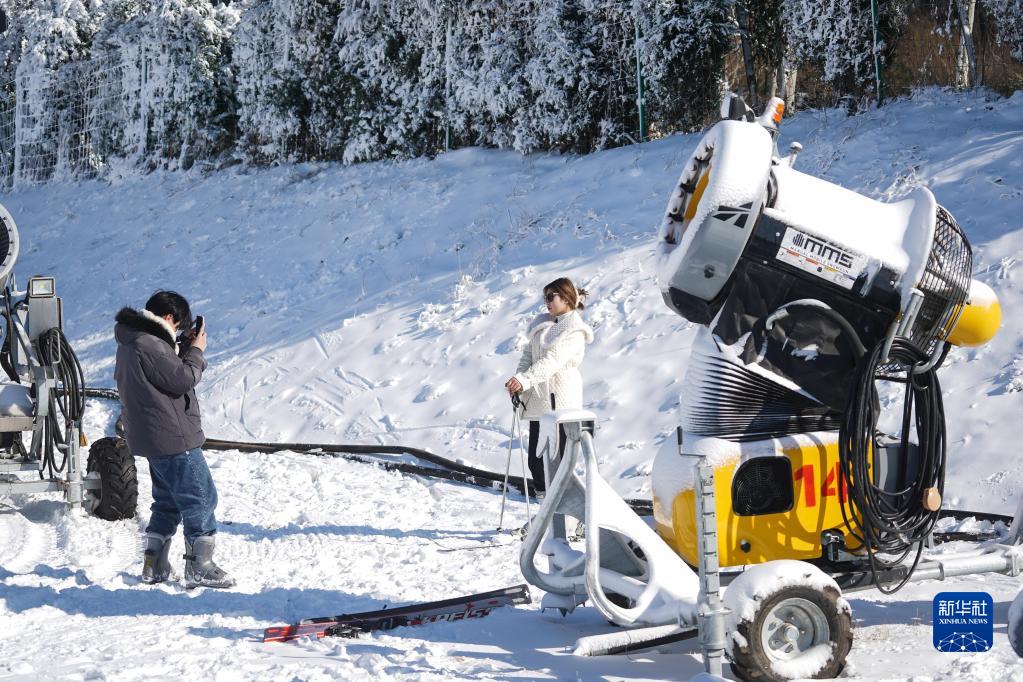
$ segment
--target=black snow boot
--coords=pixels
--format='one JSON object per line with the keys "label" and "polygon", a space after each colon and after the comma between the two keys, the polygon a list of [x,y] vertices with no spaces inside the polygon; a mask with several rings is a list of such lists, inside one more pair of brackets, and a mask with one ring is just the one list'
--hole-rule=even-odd
{"label": "black snow boot", "polygon": [[215,546],[215,536],[211,535],[197,537],[193,545],[189,545],[186,540],[186,552],[184,556],[186,560],[185,571],[186,587],[191,588],[200,586],[218,588],[230,588],[236,584],[234,579],[228,576],[226,572],[214,563],[212,558]]}
{"label": "black snow boot", "polygon": [[142,576],[143,583],[151,584],[163,582],[170,578],[172,571],[169,559],[169,553],[173,536],[165,536],[147,531]]}

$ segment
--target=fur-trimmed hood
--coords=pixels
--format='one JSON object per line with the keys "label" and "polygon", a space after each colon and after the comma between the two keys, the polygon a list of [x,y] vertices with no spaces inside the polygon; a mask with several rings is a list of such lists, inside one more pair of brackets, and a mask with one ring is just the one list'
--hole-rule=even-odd
{"label": "fur-trimmed hood", "polygon": [[145,309],[139,311],[125,306],[116,314],[115,338],[119,344],[126,344],[137,338],[138,334],[146,334],[154,336],[166,342],[172,349],[176,348],[176,341],[174,335],[174,331],[166,321]]}
{"label": "fur-trimmed hood", "polygon": [[548,313],[540,314],[530,322],[527,333],[530,338],[540,334],[545,334],[541,341],[542,345],[547,345],[555,338],[569,331],[578,331],[582,333],[587,344],[591,343],[594,339],[594,333],[592,329],[583,319],[578,311],[572,311],[560,316],[554,316]]}

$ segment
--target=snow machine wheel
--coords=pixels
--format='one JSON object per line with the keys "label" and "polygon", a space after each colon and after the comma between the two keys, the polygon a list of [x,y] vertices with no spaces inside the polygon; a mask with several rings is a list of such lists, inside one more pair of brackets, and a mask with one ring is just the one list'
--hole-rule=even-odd
{"label": "snow machine wheel", "polygon": [[90,448],[87,469],[88,474],[98,473],[101,483],[101,488],[91,493],[97,498],[92,512],[100,518],[110,521],[133,518],[136,513],[138,488],[137,472],[134,460],[124,439],[108,437],[96,440]]}
{"label": "snow machine wheel", "polygon": [[819,679],[836,677],[844,667],[853,639],[850,611],[836,588],[829,585],[821,587],[805,584],[782,583],[756,599],[756,607],[751,616],[742,617],[743,611],[740,606],[729,605],[733,612],[735,633],[739,636],[732,638],[730,655],[732,672],[740,679],[749,682],[775,682],[803,678]]}
{"label": "snow machine wheel", "polygon": [[1023,590],[1021,590],[1014,599],[1010,607],[1008,617],[1008,635],[1010,644],[1018,656],[1023,657]]}

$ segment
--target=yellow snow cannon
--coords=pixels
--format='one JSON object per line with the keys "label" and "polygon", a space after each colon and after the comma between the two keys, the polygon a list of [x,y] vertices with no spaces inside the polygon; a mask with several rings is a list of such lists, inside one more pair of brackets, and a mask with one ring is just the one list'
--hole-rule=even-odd
{"label": "yellow snow cannon", "polygon": [[[873,588],[892,593],[907,582],[981,573],[1020,574],[1018,542],[1023,539],[1023,503],[1006,537],[978,552],[929,551],[944,494],[945,418],[937,372],[952,345],[978,345],[992,339],[1001,319],[996,295],[972,278],[972,248],[953,216],[922,186],[896,202],[881,202],[794,169],[799,143],[783,158],[777,152],[780,99],[758,117],[735,95],[722,102],[721,119],[701,138],[670,197],[657,237],[658,284],[669,308],[698,326],[681,384],[679,436],[663,443],[652,465],[653,528],[602,478],[592,430],[599,416],[586,410],[560,411],[541,420],[541,451],[547,463],[547,493],[523,541],[518,562],[525,580],[545,592],[540,607],[567,614],[587,602],[623,630],[580,638],[575,647],[579,656],[617,653],[698,635],[707,671],[719,676],[726,658],[738,679],[772,681],[839,676],[853,639],[851,611],[842,591]],[[584,538],[570,538],[568,518],[585,520]],[[877,427],[886,410],[902,409],[891,417],[891,436]]]}

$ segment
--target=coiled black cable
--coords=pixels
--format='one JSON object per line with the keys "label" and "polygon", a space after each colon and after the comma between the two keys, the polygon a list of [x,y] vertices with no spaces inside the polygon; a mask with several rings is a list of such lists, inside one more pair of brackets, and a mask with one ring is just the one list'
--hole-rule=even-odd
{"label": "coiled black cable", "polygon": [[[884,350],[883,341],[861,360],[847,410],[841,423],[838,450],[849,493],[841,506],[846,526],[852,536],[861,542],[868,557],[876,586],[884,593],[894,593],[906,584],[919,562],[925,541],[938,518],[938,510],[928,510],[923,502],[931,487],[943,495],[946,463],[945,423],[941,388],[935,370],[940,363],[921,371],[931,358],[908,339],[896,336],[886,359],[881,357]],[[880,411],[877,380],[900,383],[906,386],[899,447],[903,466],[908,462],[911,430],[915,432],[918,443],[918,466],[915,475],[904,481],[901,490],[888,490],[876,483],[874,452],[879,446],[876,437],[876,427]],[[904,579],[893,587],[880,585],[877,579],[878,570],[892,568],[904,561],[915,550],[914,560]],[[879,554],[892,555],[884,559]]]}
{"label": "coiled black cable", "polygon": [[[55,389],[50,396],[50,408],[44,427],[43,456],[44,466],[51,478],[63,472],[67,466],[68,444],[65,434],[70,435],[70,426],[75,425],[80,433],[85,407],[86,391],[84,373],[77,357],[61,329],[54,327],[40,334],[37,343],[41,364],[53,367],[56,383]],[[58,449],[63,452],[62,461],[57,465],[55,453]]]}

